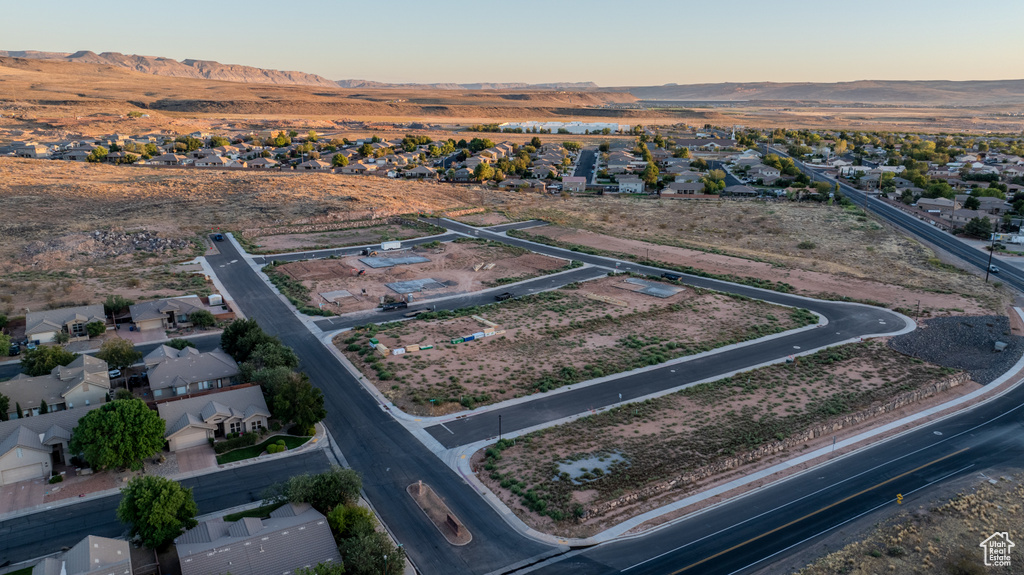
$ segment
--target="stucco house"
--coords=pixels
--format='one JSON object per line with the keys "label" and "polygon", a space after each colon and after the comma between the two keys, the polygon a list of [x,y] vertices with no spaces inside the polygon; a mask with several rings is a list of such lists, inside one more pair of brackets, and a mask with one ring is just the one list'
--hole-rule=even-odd
{"label": "stucco house", "polygon": [[39,415],[42,400],[46,402],[47,411],[58,411],[91,405],[98,405],[104,403],[110,388],[107,362],[88,355],[81,355],[66,366],[57,366],[49,374],[35,377],[23,374],[19,374],[5,382],[0,382],[0,393],[9,398],[8,418],[18,419],[17,408],[21,406],[23,418]]}
{"label": "stucco house", "polygon": [[86,324],[97,321],[105,324],[105,315],[102,303],[97,305],[82,306],[35,312],[29,312],[26,316],[26,335],[27,339],[46,343],[54,341],[57,334],[61,332],[67,333],[70,337],[70,341],[86,340],[89,338],[86,328]]}
{"label": "stucco house", "polygon": [[181,350],[162,345],[145,356],[143,361],[147,365],[149,385],[155,399],[159,399],[233,386],[238,383],[239,369],[237,363],[225,353],[219,350],[203,353],[192,347],[187,347]]}
{"label": "stucco house", "polygon": [[182,297],[145,301],[131,305],[129,309],[131,314],[132,320],[138,330],[143,331],[154,329],[177,329],[192,326],[188,316],[193,312],[206,309],[201,299],[196,294]]}
{"label": "stucco house", "polygon": [[284,573],[294,573],[301,568],[311,568],[320,563],[339,563],[341,558],[325,517],[307,503],[289,503],[270,513],[269,519],[245,518],[229,524],[220,517],[203,522],[174,539],[182,575],[205,575],[230,572],[234,575],[280,575]]}
{"label": "stucco house", "polygon": [[587,179],[586,177],[566,176],[562,178],[563,186],[563,190],[571,192],[582,192],[586,190]]}
{"label": "stucco house", "polygon": [[32,569],[32,575],[133,575],[131,553],[128,541],[120,539],[113,539],[89,535],[69,550],[54,557],[46,557]]}
{"label": "stucco house", "polygon": [[206,444],[210,438],[223,437],[229,433],[239,433],[256,431],[267,427],[267,421],[270,416],[261,388],[256,385],[198,396],[166,401],[158,403],[157,408],[159,415],[167,423],[165,437],[168,441],[169,449],[173,451]]}
{"label": "stucco house", "polygon": [[52,474],[55,465],[67,464],[70,458],[67,454],[71,433],[81,418],[90,411],[100,406],[94,405],[77,409],[54,412],[22,419],[0,421],[0,485],[8,485],[16,482],[40,478],[47,478]]}
{"label": "stucco house", "polygon": [[619,186],[619,193],[644,193],[645,188],[644,183],[638,176],[621,176],[617,178]]}

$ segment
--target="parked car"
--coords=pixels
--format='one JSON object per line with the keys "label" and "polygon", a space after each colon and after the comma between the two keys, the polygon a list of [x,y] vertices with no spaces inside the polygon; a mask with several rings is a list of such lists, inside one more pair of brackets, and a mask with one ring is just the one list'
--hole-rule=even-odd
{"label": "parked car", "polygon": [[218,233],[214,235],[214,240],[218,242],[220,242],[224,241],[224,237],[223,234],[219,233]]}
{"label": "parked car", "polygon": [[120,370],[118,369],[108,370],[108,375],[110,379],[114,379],[121,376],[122,375]]}
{"label": "parked car", "polygon": [[662,278],[674,281],[678,281],[682,279],[682,275],[680,274],[666,272],[662,274]]}
{"label": "parked car", "polygon": [[12,343],[9,348],[9,356],[11,356],[20,355],[21,351],[21,349],[20,345],[16,343]]}
{"label": "parked car", "polygon": [[129,386],[134,385],[145,385],[149,382],[146,374],[136,374],[128,377],[127,382]]}
{"label": "parked car", "polygon": [[515,295],[510,292],[503,292],[505,293],[498,294],[494,297],[498,301],[504,301],[513,298],[514,296]]}
{"label": "parked car", "polygon": [[37,345],[34,341],[30,341],[26,343],[26,349],[30,351],[37,349]]}
{"label": "parked car", "polygon": [[408,302],[392,302],[390,303],[386,303],[382,305],[381,311],[390,311],[398,309],[403,309],[408,308]]}

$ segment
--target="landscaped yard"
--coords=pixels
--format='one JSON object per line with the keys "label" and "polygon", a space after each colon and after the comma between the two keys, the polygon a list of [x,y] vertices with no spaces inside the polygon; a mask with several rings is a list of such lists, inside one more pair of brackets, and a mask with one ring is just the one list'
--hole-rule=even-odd
{"label": "landscaped yard", "polygon": [[230,463],[256,457],[267,451],[267,447],[283,439],[288,450],[294,449],[304,444],[312,438],[308,437],[301,437],[285,435],[276,435],[269,438],[257,445],[241,448],[224,453],[217,456],[217,464],[223,464]]}
{"label": "landscaped yard", "polygon": [[[805,443],[815,427],[839,417],[882,405],[897,395],[914,392],[950,378],[954,372],[900,354],[875,341],[823,350],[790,363],[762,368],[711,383],[701,384],[660,398],[618,407],[565,424],[499,443],[474,457],[474,465],[482,480],[531,526],[568,535],[586,536],[643,511],[693,493],[715,476]],[[904,399],[906,404],[925,399],[925,393]]]}
{"label": "landscaped yard", "polygon": [[[639,278],[620,275],[478,308],[423,314],[418,320],[381,326],[373,325],[337,336],[335,343],[399,409],[416,414],[438,415],[569,385],[584,380],[613,374],[814,323],[818,319],[807,311],[781,307],[758,301],[646,280],[659,288],[679,291],[665,299],[640,292]],[[388,349],[405,348],[405,354],[382,356],[371,348],[371,338]],[[451,342],[478,332],[482,337],[463,343]],[[408,348],[429,345],[433,349],[413,351]]]}
{"label": "landscaped yard", "polygon": [[230,514],[224,516],[224,520],[227,522],[233,522],[247,517],[256,518],[265,518],[269,517],[270,513],[274,511],[285,504],[285,500],[271,504],[265,505],[252,509]]}

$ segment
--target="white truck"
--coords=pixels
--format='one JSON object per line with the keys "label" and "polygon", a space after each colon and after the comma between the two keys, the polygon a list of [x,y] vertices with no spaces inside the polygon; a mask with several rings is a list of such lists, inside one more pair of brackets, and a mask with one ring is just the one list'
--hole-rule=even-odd
{"label": "white truck", "polygon": [[396,250],[401,249],[402,246],[400,241],[391,241],[389,242],[382,242],[381,246],[381,250],[384,251]]}

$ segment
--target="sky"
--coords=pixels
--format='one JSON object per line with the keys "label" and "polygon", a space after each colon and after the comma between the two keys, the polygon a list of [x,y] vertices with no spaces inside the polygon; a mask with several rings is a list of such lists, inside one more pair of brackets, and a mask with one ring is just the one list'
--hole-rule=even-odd
{"label": "sky", "polygon": [[1024,18],[1024,0],[990,0],[982,4],[948,0],[863,0],[856,2],[789,0],[762,1],[618,0],[518,0],[513,2],[424,0],[272,2],[268,1],[180,3],[109,0],[101,3],[59,0],[36,2],[0,0],[0,49],[72,52],[83,50],[206,60],[318,74],[332,80],[349,79],[418,83],[523,82],[594,82],[602,86],[624,86],[734,82],[826,82],[867,80],[987,80],[1024,78],[1024,36],[1018,27]]}

